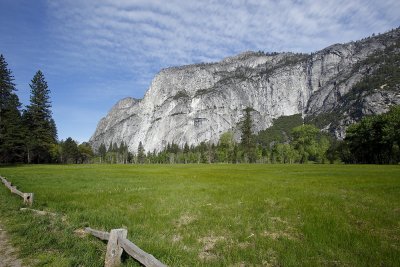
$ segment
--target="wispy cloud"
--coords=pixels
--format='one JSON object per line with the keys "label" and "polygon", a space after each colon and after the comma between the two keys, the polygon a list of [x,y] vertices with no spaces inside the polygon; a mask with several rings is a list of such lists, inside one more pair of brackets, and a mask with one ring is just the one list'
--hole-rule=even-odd
{"label": "wispy cloud", "polygon": [[142,1],[117,1],[106,0],[98,1],[49,2],[49,8],[54,20],[54,31],[58,32],[66,48],[76,49],[77,44],[81,52],[95,62],[112,62],[133,68],[151,65],[164,66],[192,63],[201,60],[211,61],[246,50],[256,50],[279,51],[285,50],[306,51],[313,51],[334,42],[342,42],[356,39],[374,32],[383,31],[393,27],[399,20],[400,6],[399,1],[315,1],[167,1],[150,0]]}
{"label": "wispy cloud", "polygon": [[[40,61],[49,77],[50,83],[61,91],[55,91],[55,101],[65,102],[69,95],[74,95],[73,101],[100,102],[105,113],[118,98],[125,96],[142,97],[150,84],[152,77],[162,68],[177,65],[215,61],[248,50],[309,52],[321,49],[331,44],[354,40],[399,26],[400,18],[400,0],[379,1],[369,0],[284,0],[280,1],[270,0],[185,0],[85,0],[55,1],[47,0],[45,16],[46,20],[46,49],[41,48],[38,41],[34,48],[40,53]],[[14,40],[9,38],[5,40],[11,44]],[[93,104],[92,109],[101,109]],[[88,118],[93,121],[99,118]]]}

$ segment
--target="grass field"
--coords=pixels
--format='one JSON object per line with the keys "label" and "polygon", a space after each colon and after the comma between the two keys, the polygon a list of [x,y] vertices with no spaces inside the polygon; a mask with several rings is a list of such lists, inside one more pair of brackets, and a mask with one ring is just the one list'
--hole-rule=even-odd
{"label": "grass field", "polygon": [[[35,215],[30,212],[21,212],[22,200],[0,185],[0,204],[1,220],[12,236],[15,243],[22,243],[21,256],[39,266],[102,266],[106,245],[98,239],[88,236],[82,237],[76,230],[87,226],[108,231],[114,228],[128,228],[128,238],[169,266],[398,266],[400,262],[400,166],[352,165],[115,165],[76,165],[62,166],[37,166],[1,167],[0,174],[17,185],[22,192],[35,192],[34,208],[54,212],[61,215],[56,217]],[[126,258],[124,266],[138,266],[132,259]]]}

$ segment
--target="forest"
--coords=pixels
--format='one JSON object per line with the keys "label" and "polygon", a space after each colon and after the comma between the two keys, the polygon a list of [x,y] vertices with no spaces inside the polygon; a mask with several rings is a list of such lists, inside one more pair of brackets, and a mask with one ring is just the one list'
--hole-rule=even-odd
{"label": "forest", "polygon": [[230,131],[222,134],[217,144],[203,142],[196,146],[186,144],[182,147],[173,143],[169,144],[161,151],[145,151],[142,143],[140,142],[136,154],[130,153],[126,144],[109,144],[108,148],[103,143],[91,161],[102,163],[168,164],[182,163],[262,163],[316,163],[379,164],[397,164],[400,160],[400,106],[393,106],[388,113],[365,117],[358,123],[353,124],[348,128],[346,138],[342,140],[338,140],[311,124],[303,124],[300,114],[291,116],[280,117],[274,121],[273,126],[254,135],[251,130],[252,122],[249,109],[245,110],[246,115],[240,126],[241,132],[240,142],[235,142],[234,133]]}

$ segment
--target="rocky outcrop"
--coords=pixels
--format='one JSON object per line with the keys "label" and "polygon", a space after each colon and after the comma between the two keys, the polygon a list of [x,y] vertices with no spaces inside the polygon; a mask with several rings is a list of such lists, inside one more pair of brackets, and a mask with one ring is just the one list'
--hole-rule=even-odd
{"label": "rocky outcrop", "polygon": [[[351,91],[352,87],[366,76],[372,70],[357,65],[371,55],[399,43],[400,30],[395,30],[385,34],[355,42],[334,45],[312,54],[275,53],[271,54],[247,52],[225,59],[218,63],[200,64],[165,69],[160,71],[153,80],[143,99],[126,98],[118,102],[100,122],[90,142],[95,149],[104,144],[125,142],[131,151],[136,151],[140,140],[147,151],[159,150],[172,142],[182,146],[186,143],[196,145],[203,141],[217,142],[222,132],[236,129],[243,116],[243,108],[253,107],[254,133],[270,126],[273,118],[301,113],[305,117],[313,117],[332,111],[341,104],[342,99]],[[382,112],[388,109],[387,98],[392,104],[400,99],[399,93],[393,92],[390,96],[380,92],[376,95],[369,94],[361,108],[365,114]],[[345,127],[353,118],[345,119],[333,129],[338,137],[342,137]]]}

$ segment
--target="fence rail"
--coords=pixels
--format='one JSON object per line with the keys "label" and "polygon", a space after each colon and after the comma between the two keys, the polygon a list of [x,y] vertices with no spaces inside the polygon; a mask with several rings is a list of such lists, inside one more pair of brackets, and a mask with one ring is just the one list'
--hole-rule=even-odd
{"label": "fence rail", "polygon": [[13,186],[11,182],[10,182],[5,178],[1,176],[0,177],[0,178],[5,186],[13,193],[18,195],[23,198],[24,204],[32,206],[34,198],[34,194],[32,193],[24,193],[20,191],[15,187],[17,186]]}
{"label": "fence rail", "polygon": [[119,266],[121,262],[121,257],[123,250],[129,255],[135,259],[143,265],[147,267],[166,267],[166,265],[162,263],[158,260],[152,255],[145,252],[137,246],[132,242],[126,238],[127,236],[127,229],[113,229],[110,233],[97,230],[87,227],[89,228],[85,228],[85,232],[90,234],[102,240],[108,240],[107,249],[105,261],[105,267],[110,267]]}
{"label": "fence rail", "polygon": [[93,229],[89,227],[87,227],[86,229],[85,227],[85,232],[90,234],[102,240],[104,240],[108,241],[110,237],[110,234],[107,232],[105,232]]}
{"label": "fence rail", "polygon": [[[105,260],[105,267],[115,267],[121,265],[121,256],[124,251],[129,255],[146,267],[167,267],[167,265],[163,264],[152,255],[144,251],[137,246],[132,242],[126,238],[127,236],[127,229],[113,229],[110,233],[97,230],[88,227],[85,228],[85,232],[94,236],[102,240],[108,241],[107,246],[107,250]],[[0,176],[2,183],[13,193],[18,195],[24,199],[24,203],[31,206],[33,204],[34,194],[32,193],[24,193],[20,191],[10,182],[4,177]],[[21,211],[29,210],[34,212],[40,215],[50,215],[55,216],[55,214],[48,212],[22,208]]]}

